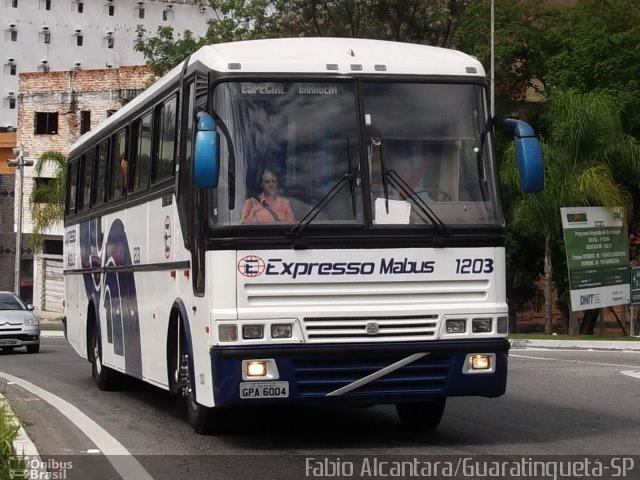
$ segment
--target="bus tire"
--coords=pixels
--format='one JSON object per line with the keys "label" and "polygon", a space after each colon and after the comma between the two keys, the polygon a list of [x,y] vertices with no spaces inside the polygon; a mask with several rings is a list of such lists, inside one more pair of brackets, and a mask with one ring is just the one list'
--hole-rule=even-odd
{"label": "bus tire", "polygon": [[199,404],[193,397],[193,393],[186,400],[187,406],[187,410],[189,422],[195,432],[202,435],[219,435],[229,432],[228,409],[212,407],[206,407]]}
{"label": "bus tire", "polygon": [[92,376],[96,384],[100,390],[107,391],[116,390],[120,384],[119,373],[103,365],[102,358],[102,354],[101,337],[99,333],[99,325],[94,322],[91,335],[91,342],[92,354],[91,358],[92,370]]}
{"label": "bus tire", "polygon": [[438,398],[433,400],[412,402],[404,402],[396,404],[396,409],[399,417],[404,427],[413,430],[429,430],[434,429],[440,424],[444,411],[446,403],[446,398]]}

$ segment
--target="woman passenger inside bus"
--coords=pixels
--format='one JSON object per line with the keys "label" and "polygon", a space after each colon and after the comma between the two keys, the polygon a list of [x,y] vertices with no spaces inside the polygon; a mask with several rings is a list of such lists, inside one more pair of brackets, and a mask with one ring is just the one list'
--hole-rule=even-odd
{"label": "woman passenger inside bus", "polygon": [[287,222],[292,223],[296,221],[295,216],[288,200],[278,194],[278,180],[276,174],[268,168],[264,168],[259,175],[259,182],[261,190],[260,194],[247,199],[243,206],[241,218],[241,223]]}

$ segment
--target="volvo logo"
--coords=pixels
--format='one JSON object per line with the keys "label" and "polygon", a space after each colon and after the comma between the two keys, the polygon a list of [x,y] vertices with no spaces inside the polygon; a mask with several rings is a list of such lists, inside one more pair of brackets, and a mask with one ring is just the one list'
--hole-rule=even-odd
{"label": "volvo logo", "polygon": [[378,334],[379,332],[379,325],[375,322],[368,322],[366,325],[366,333],[369,335],[373,336]]}

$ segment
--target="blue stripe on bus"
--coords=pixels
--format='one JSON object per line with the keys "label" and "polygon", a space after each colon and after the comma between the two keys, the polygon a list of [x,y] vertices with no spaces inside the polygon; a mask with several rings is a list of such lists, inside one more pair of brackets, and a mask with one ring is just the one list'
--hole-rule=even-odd
{"label": "blue stripe on bus", "polygon": [[[140,327],[135,279],[133,272],[114,272],[87,274],[83,275],[87,298],[100,298],[107,315],[106,319],[99,318],[100,308],[96,308],[98,324],[106,326],[107,332],[107,343],[104,347],[111,343],[114,354],[124,356],[126,373],[142,378]],[[80,251],[82,268],[93,268],[104,267],[106,262],[120,266],[132,265],[127,236],[122,221],[117,219],[112,223],[104,244],[104,236],[99,219],[93,219],[80,225]]]}

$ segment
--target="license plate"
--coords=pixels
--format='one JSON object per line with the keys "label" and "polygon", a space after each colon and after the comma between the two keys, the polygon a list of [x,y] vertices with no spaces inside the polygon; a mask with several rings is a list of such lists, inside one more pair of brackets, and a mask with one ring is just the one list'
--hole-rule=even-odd
{"label": "license plate", "polygon": [[240,399],[266,398],[287,398],[289,395],[289,382],[285,381],[276,381],[272,382],[240,382]]}
{"label": "license plate", "polygon": [[0,339],[0,346],[17,345],[18,345],[19,342],[17,340],[11,339]]}

